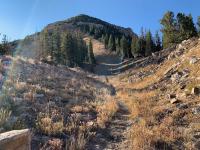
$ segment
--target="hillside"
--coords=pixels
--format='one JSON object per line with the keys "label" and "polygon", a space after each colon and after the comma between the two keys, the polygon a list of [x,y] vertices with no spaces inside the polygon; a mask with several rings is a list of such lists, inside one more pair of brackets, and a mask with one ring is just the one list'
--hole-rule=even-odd
{"label": "hillside", "polygon": [[67,30],[69,30],[73,32],[79,30],[83,32],[84,33],[86,33],[91,32],[88,34],[95,34],[95,32],[98,32],[100,34],[95,36],[97,38],[101,38],[102,34],[106,33],[109,34],[116,34],[120,36],[124,35],[127,37],[131,37],[137,35],[129,28],[125,28],[115,25],[109,23],[104,21],[97,18],[92,17],[87,15],[82,14],[71,18],[64,21],[59,21],[48,25],[45,29],[49,30],[53,30],[57,27],[60,32]]}
{"label": "hillside", "polygon": [[132,126],[128,131],[126,135],[131,149],[181,149],[200,149],[200,143],[199,134],[200,130],[199,113],[200,113],[199,84],[200,48],[200,40],[194,39],[189,39],[191,40],[184,41],[176,46],[162,51],[153,56],[130,63],[131,68],[126,65],[125,66],[130,69],[126,72],[113,77],[108,81],[115,86],[117,92],[117,96],[128,108],[130,112],[129,118],[132,122]]}
{"label": "hillside", "polygon": [[[61,149],[65,147],[73,149],[126,149],[181,149],[193,149],[198,150],[200,147],[199,142],[199,117],[200,109],[199,105],[200,101],[199,96],[199,79],[200,40],[193,37],[193,39],[186,40],[176,46],[154,53],[150,56],[145,58],[140,58],[135,60],[131,59],[122,63],[119,63],[116,56],[112,58],[116,53],[108,53],[103,47],[101,42],[93,39],[95,57],[97,58],[97,63],[93,71],[94,74],[88,73],[79,68],[71,69],[62,65],[56,66],[52,66],[33,59],[26,59],[22,57],[10,58],[5,60],[11,59],[12,65],[9,70],[9,76],[3,85],[4,92],[3,99],[7,98],[6,106],[12,110],[11,117],[4,126],[4,130],[27,128],[32,128],[32,149],[44,148]],[[88,38],[83,39],[88,43]]]}
{"label": "hillside", "polygon": [[[80,149],[85,146],[92,134],[93,130],[97,130],[100,126],[104,126],[105,122],[109,119],[113,112],[109,112],[105,113],[106,106],[111,104],[113,106],[109,109],[114,111],[117,106],[112,96],[115,92],[114,87],[96,79],[84,72],[78,69],[70,69],[64,66],[51,66],[35,60],[17,57],[15,58],[4,59],[4,62],[11,61],[12,65],[8,68],[7,72],[9,76],[4,82],[2,87],[1,106],[5,108],[9,108],[12,112],[11,116],[7,122],[2,126],[1,131],[28,128],[33,128],[32,149],[47,148],[52,146],[47,143],[55,140],[60,143],[59,147],[55,148],[55,149],[63,147],[66,140],[69,142],[67,147],[78,145]],[[0,74],[5,74],[4,68]],[[74,142],[73,138],[78,139]]]}
{"label": "hillside", "polygon": [[[130,45],[131,38],[133,37],[137,37],[137,35],[129,28],[125,28],[111,24],[96,18],[90,16],[84,15],[78,15],[80,16],[73,17],[63,21],[59,21],[48,25],[40,32],[38,32],[32,35],[30,35],[21,40],[11,42],[11,46],[14,50],[16,54],[21,55],[25,57],[35,58],[37,59],[42,57],[46,57],[44,55],[44,39],[48,40],[48,47],[46,48],[50,49],[53,48],[53,50],[57,51],[53,44],[51,47],[51,44],[56,42],[59,43],[61,42],[58,38],[58,35],[62,35],[64,33],[70,33],[73,35],[78,36],[78,38],[90,37],[100,41],[104,40],[102,38],[107,36],[108,39],[111,35],[112,35],[114,39],[116,39],[120,40],[123,36],[128,40]],[[52,42],[53,38],[57,38],[58,40],[58,41]]]}

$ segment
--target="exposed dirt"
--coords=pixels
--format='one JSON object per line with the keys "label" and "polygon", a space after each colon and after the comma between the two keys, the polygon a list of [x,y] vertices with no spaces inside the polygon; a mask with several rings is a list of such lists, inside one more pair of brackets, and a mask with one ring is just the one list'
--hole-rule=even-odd
{"label": "exposed dirt", "polygon": [[[106,127],[102,129],[103,128],[99,128],[96,133],[96,134],[89,143],[88,148],[90,150],[103,150],[103,149],[107,150],[111,149],[118,150],[123,150],[128,148],[127,142],[128,140],[126,136],[127,135],[126,133],[131,126],[131,122],[129,119],[129,114],[130,114],[126,105],[120,100],[119,101],[117,97],[115,97],[115,101],[116,100],[118,105],[118,109],[110,121],[106,123]],[[93,44],[94,53],[97,63],[93,70],[94,74],[98,76],[97,77],[100,81],[102,78],[100,77],[105,76],[107,84],[108,83],[109,85],[109,79],[112,78],[113,72],[114,69],[119,71],[118,69],[119,67],[124,65],[126,62],[121,63],[120,58],[117,54],[106,49],[102,43],[94,39],[92,40]],[[89,41],[89,37],[84,40]]]}
{"label": "exposed dirt", "polygon": [[[113,69],[120,64],[120,59],[118,55],[116,53],[112,52],[111,52],[107,49],[105,49],[104,44],[98,41],[99,40],[92,39],[93,47],[93,49],[95,57],[97,64],[93,69],[93,71],[96,75],[100,76],[107,75],[105,76],[112,75],[112,69]],[[89,38],[85,38],[85,41],[88,42],[89,40]]]}
{"label": "exposed dirt", "polygon": [[122,102],[118,102],[118,106],[119,108],[113,117],[108,123],[107,121],[106,127],[103,129],[98,129],[95,137],[91,139],[90,144],[88,147],[88,150],[107,150],[111,149],[118,150],[123,150],[127,149],[127,140],[126,135],[125,133],[127,132],[131,125],[131,123],[129,119],[129,114],[130,114],[127,108]]}

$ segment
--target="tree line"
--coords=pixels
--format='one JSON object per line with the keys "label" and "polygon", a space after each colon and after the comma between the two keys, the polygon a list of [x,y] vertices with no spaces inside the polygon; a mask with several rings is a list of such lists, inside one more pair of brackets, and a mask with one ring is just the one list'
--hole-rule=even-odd
{"label": "tree line", "polygon": [[111,34],[112,35],[102,35],[101,41],[104,43],[106,49],[108,49],[112,51],[115,51],[123,57],[128,57],[128,58],[140,56],[147,56],[149,55],[153,52],[161,50],[162,46],[162,42],[160,36],[158,32],[156,32],[155,36],[153,36],[150,30],[145,30],[141,29],[141,35],[139,36],[135,36],[131,38],[127,38],[126,36],[119,37],[115,37]]}
{"label": "tree line", "polygon": [[81,66],[83,63],[87,63],[94,64],[95,62],[95,58],[94,58],[92,42],[90,41],[88,46],[86,43],[78,32],[73,34],[69,32],[60,33],[58,30],[48,31],[49,30],[44,30],[40,35],[40,39],[42,55],[43,57],[47,56],[51,56],[53,62],[71,67],[77,66]]}
{"label": "tree line", "polygon": [[102,27],[91,25],[86,24],[82,25],[79,24],[80,30],[86,33],[87,33],[97,39],[102,41],[104,44],[106,49],[117,52],[122,58],[129,58],[141,56],[148,56],[155,52],[159,51],[164,48],[167,48],[184,40],[194,37],[200,36],[200,15],[198,18],[196,26],[191,15],[192,14],[187,15],[183,13],[178,13],[175,19],[175,15],[173,12],[169,11],[165,13],[163,17],[160,21],[161,27],[162,25],[161,31],[161,35],[158,30],[153,36],[151,31],[142,28],[141,31],[140,35],[131,37],[116,31],[109,30],[109,27]]}
{"label": "tree line", "polygon": [[174,44],[180,43],[182,41],[188,39],[192,37],[196,37],[199,35],[200,37],[200,17],[198,17],[197,23],[197,27],[193,21],[193,18],[191,14],[187,15],[186,15],[183,13],[178,13],[175,18],[175,14],[171,11],[166,12],[160,22],[162,26],[161,32],[163,33],[163,47],[166,48]]}
{"label": "tree line", "polygon": [[106,25],[102,26],[93,25],[89,24],[78,24],[77,26],[79,27],[82,32],[86,33],[103,42],[106,49],[111,50],[109,51],[114,51],[119,54],[122,58],[130,58],[140,56],[147,56],[154,52],[158,51],[162,49],[162,41],[160,37],[159,32],[156,32],[154,36],[152,34],[150,30],[141,30],[141,35],[139,36],[131,36],[124,33],[120,29],[116,29]]}
{"label": "tree line", "polygon": [[[3,33],[0,45],[0,55],[3,55],[11,53],[10,52],[10,46],[8,41],[8,37],[4,34]],[[1,32],[0,35],[1,37]]]}

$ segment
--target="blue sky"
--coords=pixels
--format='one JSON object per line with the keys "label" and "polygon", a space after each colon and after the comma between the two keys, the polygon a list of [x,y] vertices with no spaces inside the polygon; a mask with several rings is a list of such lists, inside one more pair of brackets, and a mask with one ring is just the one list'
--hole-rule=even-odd
{"label": "blue sky", "polygon": [[126,27],[131,27],[135,33],[139,33],[142,26],[145,28],[150,29],[154,32],[160,29],[159,21],[162,17],[164,13],[168,10],[174,11],[175,13],[179,12],[183,12],[187,14],[191,13],[194,18],[195,23],[198,15],[200,17],[200,0],[0,0],[0,33],[4,33],[8,35],[11,40],[22,38],[29,34],[39,31],[43,28],[48,24],[57,21],[66,19],[70,17],[75,16],[79,14],[85,14],[93,16],[109,22],[115,24]]}

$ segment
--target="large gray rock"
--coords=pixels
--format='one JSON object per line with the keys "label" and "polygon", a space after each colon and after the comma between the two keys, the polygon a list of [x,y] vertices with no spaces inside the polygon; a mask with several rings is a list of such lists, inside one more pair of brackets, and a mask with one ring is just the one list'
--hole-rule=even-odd
{"label": "large gray rock", "polygon": [[30,150],[31,148],[30,144],[31,142],[31,134],[29,130],[27,129],[23,130],[16,130],[0,134],[0,150]]}

